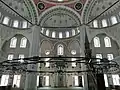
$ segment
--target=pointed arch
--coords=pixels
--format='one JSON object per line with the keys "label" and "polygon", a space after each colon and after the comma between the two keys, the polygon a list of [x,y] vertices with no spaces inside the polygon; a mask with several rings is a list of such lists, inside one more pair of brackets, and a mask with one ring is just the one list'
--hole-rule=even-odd
{"label": "pointed arch", "polygon": [[94,40],[94,47],[100,47],[100,41],[99,37],[95,37]]}
{"label": "pointed arch", "polygon": [[60,43],[57,47],[57,55],[64,55],[64,46],[61,44]]}
{"label": "pointed arch", "polygon": [[10,44],[10,48],[16,48],[17,40],[16,36],[15,38],[14,36],[11,40]]}
{"label": "pointed arch", "polygon": [[104,39],[105,47],[111,47],[111,42],[110,38],[106,36]]}
{"label": "pointed arch", "polygon": [[26,48],[27,44],[27,38],[25,37],[24,36],[21,40],[20,44],[20,48]]}

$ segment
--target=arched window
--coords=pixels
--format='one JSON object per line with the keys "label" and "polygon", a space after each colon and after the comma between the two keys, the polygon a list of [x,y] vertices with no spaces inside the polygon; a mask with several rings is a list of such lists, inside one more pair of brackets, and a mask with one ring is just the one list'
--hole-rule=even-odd
{"label": "arched window", "polygon": [[52,38],[55,38],[56,34],[55,32],[52,32]]}
{"label": "arched window", "polygon": [[111,41],[109,37],[105,37],[104,39],[105,45],[105,47],[111,47]]}
{"label": "arched window", "polygon": [[59,38],[63,38],[62,32],[59,32]]}
{"label": "arched window", "polygon": [[107,24],[107,20],[105,19],[102,20],[102,25],[103,27],[107,27],[108,25]]}
{"label": "arched window", "polygon": [[69,32],[67,30],[66,35],[66,37],[69,37]]}
{"label": "arched window", "polygon": [[94,47],[100,47],[100,41],[99,37],[95,37],[94,40]]}
{"label": "arched window", "polygon": [[21,75],[14,75],[13,83],[13,87],[15,84],[17,88],[18,87],[19,88],[20,87],[20,83]]}
{"label": "arched window", "polygon": [[9,75],[2,75],[1,82],[0,86],[7,86],[8,85]]}
{"label": "arched window", "polygon": [[75,33],[75,30],[73,28],[72,30],[72,34],[74,37]]}
{"label": "arched window", "polygon": [[17,40],[16,36],[15,38],[14,36],[11,40],[10,44],[10,48],[16,48]]}
{"label": "arched window", "polygon": [[27,28],[27,22],[25,21],[23,21],[22,28]]}
{"label": "arched window", "polygon": [[49,36],[49,30],[46,30],[46,35]]}
{"label": "arched window", "polygon": [[27,43],[27,39],[24,37],[21,39],[20,48],[26,48]]}
{"label": "arched window", "polygon": [[93,27],[98,28],[98,22],[99,21],[95,20],[93,22]]}
{"label": "arched window", "polygon": [[112,16],[111,19],[112,25],[113,25],[117,23],[118,23],[116,16]]}
{"label": "arched window", "polygon": [[18,27],[19,23],[16,19],[13,23],[13,27]]}
{"label": "arched window", "polygon": [[62,44],[59,44],[57,48],[57,55],[63,55],[64,53],[64,48]]}
{"label": "arched window", "polygon": [[8,17],[4,17],[3,21],[3,25],[4,24],[8,25],[10,19]]}

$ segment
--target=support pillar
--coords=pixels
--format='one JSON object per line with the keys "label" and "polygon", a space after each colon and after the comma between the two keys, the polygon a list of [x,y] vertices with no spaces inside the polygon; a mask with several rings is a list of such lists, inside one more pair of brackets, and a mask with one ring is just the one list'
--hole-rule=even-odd
{"label": "support pillar", "polygon": [[[85,52],[83,51],[85,51],[85,47],[83,43],[85,43],[85,30],[86,26],[81,26],[80,29],[80,33],[81,31],[80,35],[81,33],[80,38],[81,48],[82,52],[81,50],[81,56],[84,57],[85,56]],[[82,75],[83,75],[82,78],[83,88],[84,90],[88,90],[88,79],[87,72],[83,72]],[[81,70],[83,71],[87,70],[87,69],[86,65],[82,63],[81,66]]]}
{"label": "support pillar", "polygon": [[[30,57],[37,56],[39,56],[39,50],[40,46],[39,48],[40,36],[40,27],[37,26],[33,26],[32,28],[32,32],[30,44]],[[27,71],[26,75],[25,88],[24,90],[37,90],[37,73],[33,72],[34,73],[28,73]],[[28,65],[27,68],[28,70],[32,70],[36,71],[37,69],[37,64],[30,64],[32,65]]]}

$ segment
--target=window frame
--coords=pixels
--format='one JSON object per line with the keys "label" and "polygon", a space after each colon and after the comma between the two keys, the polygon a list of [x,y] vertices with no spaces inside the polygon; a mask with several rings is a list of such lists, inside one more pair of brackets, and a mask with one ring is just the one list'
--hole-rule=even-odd
{"label": "window frame", "polygon": [[17,39],[18,38],[15,37],[11,38],[10,43],[10,48],[16,48],[17,44]]}
{"label": "window frame", "polygon": [[[0,86],[7,86],[9,81],[9,75],[3,75],[2,74]],[[4,80],[4,85],[3,83]],[[5,76],[5,78],[3,77]]]}
{"label": "window frame", "polygon": [[24,38],[21,38],[20,44],[20,48],[26,48],[27,46],[27,41],[28,41],[26,37],[22,37]]}
{"label": "window frame", "polygon": [[94,28],[98,28],[98,20],[94,20],[93,22],[93,26]]}
{"label": "window frame", "polygon": [[64,55],[64,46],[61,44],[60,43],[57,47],[57,55]]}
{"label": "window frame", "polygon": [[18,20],[14,20],[13,25],[13,27],[17,28],[19,25],[19,21]]}
{"label": "window frame", "polygon": [[106,19],[103,19],[102,22],[102,27],[107,27],[108,25],[108,23]]}
{"label": "window frame", "polygon": [[113,16],[109,19],[111,19],[112,26],[113,25],[118,23],[117,17],[115,16]]}
{"label": "window frame", "polygon": [[9,24],[10,18],[8,17],[4,17],[4,18],[2,22],[3,24],[8,25]]}
{"label": "window frame", "polygon": [[114,59],[114,55],[112,54],[107,54],[107,55],[108,60],[110,60]]}
{"label": "window frame", "polygon": [[21,75],[14,75],[13,84],[13,88],[15,84],[16,85],[18,89],[20,87]]}
{"label": "window frame", "polygon": [[14,56],[13,54],[8,54],[8,55],[7,59],[10,60],[11,60],[15,57]]}
{"label": "window frame", "polygon": [[23,21],[22,24],[22,28],[27,28],[28,26],[28,25],[27,21]]}
{"label": "window frame", "polygon": [[120,87],[120,77],[117,73],[116,75],[112,75],[113,83],[113,85],[119,85]]}
{"label": "window frame", "polygon": [[111,39],[107,36],[105,38],[104,36],[104,41],[105,47],[112,47],[111,43]]}
{"label": "window frame", "polygon": [[94,42],[94,47],[101,47],[101,45],[100,38],[96,36],[96,38],[95,36],[93,40]]}

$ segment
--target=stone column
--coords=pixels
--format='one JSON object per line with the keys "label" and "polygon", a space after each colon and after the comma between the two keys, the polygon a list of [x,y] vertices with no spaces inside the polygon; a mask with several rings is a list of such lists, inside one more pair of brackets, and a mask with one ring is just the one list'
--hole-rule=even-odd
{"label": "stone column", "polygon": [[[39,56],[39,50],[40,46],[39,48],[40,36],[40,27],[36,26],[33,26],[32,28],[32,32],[30,44],[30,57],[37,56]],[[25,89],[23,90],[37,90],[37,73],[33,72],[35,73],[26,73],[26,74]],[[35,70],[36,72],[37,68],[37,64],[30,64],[32,65],[28,65],[27,68],[29,70]]]}
{"label": "stone column", "polygon": [[[82,52],[81,50],[81,55],[80,56],[84,57],[85,55],[85,45],[84,47],[85,39],[85,30],[86,26],[81,26],[80,29],[80,42],[81,48]],[[84,72],[82,73],[83,77],[82,75],[83,88],[84,90],[88,90],[88,81],[87,72]],[[83,71],[87,69],[85,64],[82,63],[81,66],[81,70]]]}

